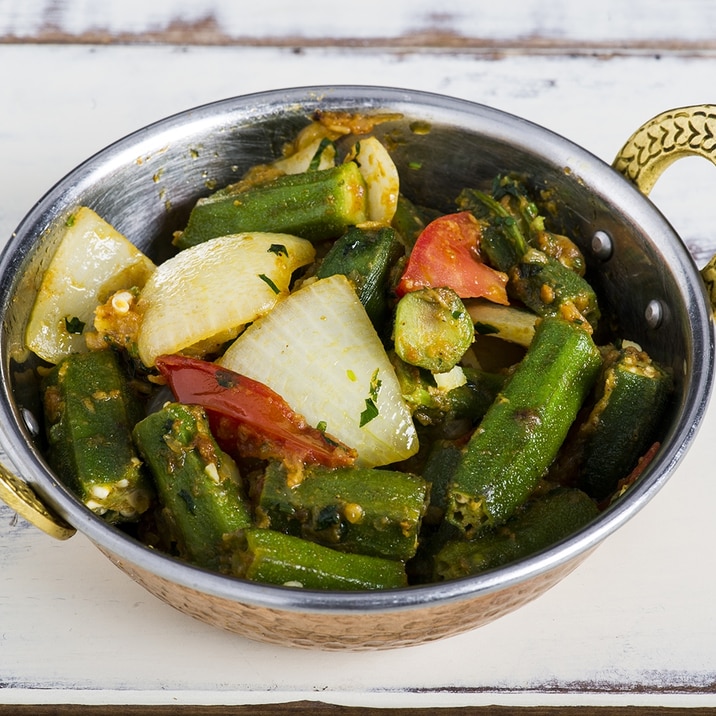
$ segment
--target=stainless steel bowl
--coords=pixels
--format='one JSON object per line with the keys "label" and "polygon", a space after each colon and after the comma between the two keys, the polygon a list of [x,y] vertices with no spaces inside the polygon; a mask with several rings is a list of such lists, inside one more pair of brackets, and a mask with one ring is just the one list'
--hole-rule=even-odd
{"label": "stainless steel bowl", "polygon": [[[91,157],[52,188],[26,215],[0,256],[1,383],[0,390],[0,441],[12,465],[5,473],[4,492],[24,515],[45,509],[36,522],[63,537],[80,530],[121,569],[167,603],[203,621],[255,639],[287,645],[332,649],[375,649],[411,645],[463,632],[495,619],[538,596],[577,566],[597,545],[644,507],[672,474],[698,430],[712,388],[714,336],[708,295],[692,258],[669,223],[624,173],[653,166],[652,158],[621,154],[623,172],[614,169],[572,142],[530,122],[481,105],[429,93],[377,87],[339,86],[289,89],[229,99],[186,111],[140,130]],[[524,171],[560,198],[562,230],[578,242],[589,262],[589,277],[601,295],[602,309],[620,330],[674,370],[677,392],[659,452],[635,485],[619,500],[579,533],[530,558],[484,574],[439,584],[368,593],[321,592],[251,583],[204,571],[147,548],[85,509],[48,468],[28,416],[40,414],[34,359],[24,347],[23,332],[42,270],[51,255],[58,227],[75,207],[87,204],[156,260],[161,259],[173,231],[182,227],[196,198],[239,177],[251,165],[272,159],[316,110],[397,113],[402,118],[379,126],[401,171],[403,191],[417,202],[448,209],[460,189],[492,178],[498,171]]]}

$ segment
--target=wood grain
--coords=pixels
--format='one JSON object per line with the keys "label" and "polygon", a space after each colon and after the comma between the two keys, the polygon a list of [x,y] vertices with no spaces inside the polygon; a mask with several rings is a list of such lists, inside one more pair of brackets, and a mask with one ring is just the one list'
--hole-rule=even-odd
{"label": "wood grain", "polygon": [[334,716],[437,716],[551,716],[668,716],[706,716],[716,713],[716,709],[704,708],[670,708],[667,713],[662,707],[597,707],[587,706],[565,707],[522,707],[518,708],[498,706],[442,708],[438,711],[432,708],[376,708],[343,706],[318,702],[296,702],[289,704],[273,704],[258,706],[193,706],[185,708],[170,706],[84,706],[74,705],[36,706],[0,706],[0,716],[102,716],[116,714],[124,716],[171,716],[175,714],[189,713],[193,716],[320,716],[327,714]]}
{"label": "wood grain", "polygon": [[675,53],[693,55],[716,52],[716,39],[710,29],[716,21],[716,6],[700,0],[680,0],[677,13],[668,0],[610,0],[574,3],[567,0],[536,3],[532,0],[511,0],[509,13],[498,3],[477,3],[455,7],[437,7],[429,0],[387,3],[376,0],[366,0],[347,13],[336,12],[335,3],[323,0],[304,5],[295,13],[287,0],[269,0],[255,5],[231,0],[175,1],[108,0],[91,4],[70,0],[7,0],[0,5],[0,43],[81,43],[86,44],[135,43],[198,45],[226,45],[288,47],[351,47],[355,48],[485,53],[497,56],[516,52],[560,54],[614,55],[640,53]]}

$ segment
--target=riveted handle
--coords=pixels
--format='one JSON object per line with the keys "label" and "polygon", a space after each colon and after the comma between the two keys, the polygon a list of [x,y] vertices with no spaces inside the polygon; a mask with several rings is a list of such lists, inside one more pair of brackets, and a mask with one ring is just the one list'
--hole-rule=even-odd
{"label": "riveted handle", "polygon": [[[655,116],[640,127],[627,141],[613,162],[613,167],[633,182],[642,193],[648,195],[662,173],[676,160],[690,156],[701,156],[716,164],[716,105],[695,105],[670,110]],[[716,255],[700,270],[710,298],[712,310],[716,311]]]}
{"label": "riveted handle", "polygon": [[42,502],[31,488],[26,483],[0,464],[0,499],[4,502],[18,514],[43,531],[56,539],[65,540],[75,534],[76,530],[50,511]]}

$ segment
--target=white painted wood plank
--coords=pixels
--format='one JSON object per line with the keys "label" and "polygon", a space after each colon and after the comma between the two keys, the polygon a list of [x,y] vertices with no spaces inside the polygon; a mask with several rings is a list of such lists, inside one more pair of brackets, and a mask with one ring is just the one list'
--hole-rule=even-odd
{"label": "white painted wood plank", "polygon": [[716,25],[716,5],[708,0],[680,0],[676,5],[670,0],[610,0],[594,1],[552,0],[548,3],[531,0],[511,0],[508,11],[503,4],[484,0],[437,8],[432,0],[395,1],[365,0],[347,12],[340,11],[332,0],[318,0],[298,6],[291,0],[266,0],[260,3],[230,0],[156,0],[148,3],[141,0],[105,0],[100,3],[89,0],[1,0],[0,5],[0,36],[20,38],[36,37],[48,32],[79,36],[89,33],[107,32],[112,35],[144,35],[182,27],[230,39],[254,38],[273,39],[287,38],[380,39],[440,33],[458,38],[477,38],[487,41],[528,42],[536,38],[555,41],[585,42],[714,41],[713,29]]}
{"label": "white painted wood plank", "polygon": [[[59,544],[13,517],[7,507],[0,510],[0,703],[188,703],[239,704],[308,699],[373,706],[572,704],[716,705],[716,624],[712,617],[716,575],[701,566],[708,545],[716,541],[716,525],[711,516],[716,487],[711,477],[710,437],[716,429],[716,409],[711,410],[697,442],[674,477],[653,502],[566,580],[532,604],[484,628],[442,642],[398,651],[366,654],[309,654],[246,641],[193,621],[159,602],[117,570],[80,536]],[[0,51],[0,157],[0,238],[8,235],[37,197],[79,161],[118,137],[160,117],[203,102],[257,90],[314,83],[379,83],[448,93],[522,115],[574,139],[608,162],[639,123],[666,108],[711,100],[705,93],[716,70],[716,58],[636,57],[604,61],[591,58],[509,57],[496,62],[464,55],[434,56],[315,50],[298,54],[272,49],[222,48],[1,46]],[[714,220],[711,198],[716,175],[704,162],[687,177],[667,172],[652,196],[689,241],[709,237]]]}

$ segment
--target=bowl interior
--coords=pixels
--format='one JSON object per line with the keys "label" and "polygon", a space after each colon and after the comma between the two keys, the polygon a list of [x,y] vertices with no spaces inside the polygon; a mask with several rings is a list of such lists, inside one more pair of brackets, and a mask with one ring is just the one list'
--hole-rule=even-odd
{"label": "bowl interior", "polygon": [[[39,415],[36,363],[24,348],[23,334],[40,275],[52,254],[59,228],[73,208],[87,204],[157,261],[169,256],[171,232],[182,228],[196,198],[239,178],[250,166],[273,159],[316,110],[396,114],[396,118],[379,125],[376,132],[388,145],[401,174],[401,190],[414,202],[449,211],[462,187],[487,185],[498,172],[520,172],[539,190],[549,191],[561,208],[551,227],[574,238],[588,258],[588,277],[600,295],[605,326],[642,345],[656,359],[672,368],[676,383],[675,399],[662,435],[662,450],[633,490],[578,535],[524,562],[451,585],[431,585],[410,590],[403,603],[452,599],[481,590],[493,590],[560,563],[592,547],[641,507],[673,471],[699,424],[711,389],[713,334],[704,290],[691,257],[664,217],[641,194],[611,168],[571,142],[529,122],[480,105],[426,93],[371,87],[337,87],[287,90],[230,99],[184,112],[134,133],[91,158],[51,189],[30,211],[8,243],[0,263],[1,344],[3,381],[0,405],[4,449],[21,474],[56,511],[106,549],[168,578],[231,598],[339,608],[392,608],[396,595],[320,595],[245,584],[188,567],[151,552],[87,512],[56,479],[42,459],[41,446],[21,418],[24,410]],[[592,251],[592,239],[596,231],[606,232],[614,243],[610,258],[602,260]],[[658,322],[645,318],[655,304],[661,311]]]}

